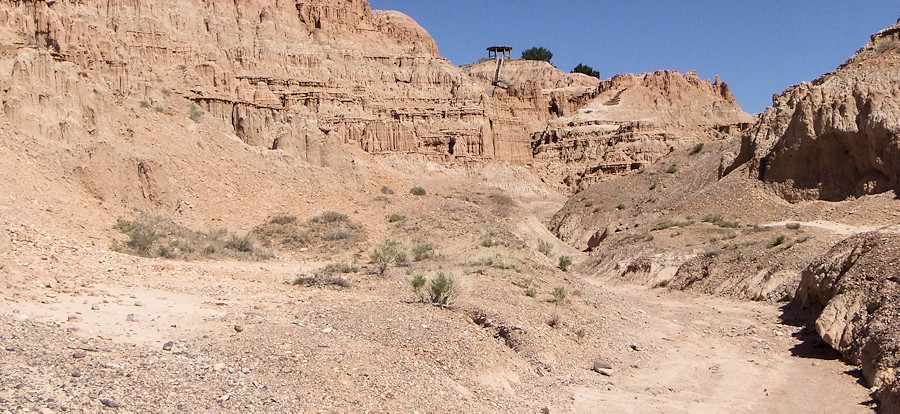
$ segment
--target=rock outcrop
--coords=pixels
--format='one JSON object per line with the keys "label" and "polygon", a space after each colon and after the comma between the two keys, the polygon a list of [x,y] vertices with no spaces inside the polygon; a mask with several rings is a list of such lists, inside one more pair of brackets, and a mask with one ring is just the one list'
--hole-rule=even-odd
{"label": "rock outcrop", "polygon": [[743,163],[748,163],[752,175],[769,184],[786,200],[793,201],[816,199],[835,201],[900,189],[900,23],[873,35],[868,43],[833,73],[827,74],[814,81],[789,88],[782,95],[773,97],[773,106],[766,110],[745,141],[741,155],[726,173],[734,170]]}
{"label": "rock outcrop", "polygon": [[878,390],[876,394],[880,401],[883,413],[900,413],[900,328],[900,275],[896,272],[900,262],[900,228],[894,227],[852,237],[836,245],[820,259],[812,263],[802,274],[802,280],[796,296],[799,301],[816,312],[815,328],[823,339],[852,363],[859,365],[867,382]]}
{"label": "rock outcrop", "polygon": [[[5,1],[0,2],[0,35],[13,77],[4,77],[5,116],[14,124],[35,120],[37,129],[61,139],[79,129],[102,135],[110,125],[102,120],[104,110],[92,101],[109,101],[111,96],[144,100],[151,107],[161,94],[173,94],[193,101],[202,112],[219,120],[244,142],[255,147],[285,151],[313,164],[322,165],[323,152],[333,151],[334,143],[355,145],[370,153],[414,153],[442,159],[499,160],[527,165],[531,159],[529,132],[510,105],[490,97],[492,89],[476,81],[438,55],[437,46],[424,29],[402,13],[372,10],[365,0],[321,0],[306,2],[265,0],[234,2],[165,2],[150,0],[99,2],[64,1]],[[43,111],[49,107],[66,109],[53,110],[64,119],[29,115],[34,107]],[[54,90],[47,97],[28,89],[37,84]],[[531,88],[528,92],[543,97],[543,91]]]}
{"label": "rock outcrop", "polygon": [[532,148],[536,164],[548,173],[548,181],[562,182],[573,188],[600,180],[605,176],[638,169],[657,160],[675,147],[707,141],[747,126],[752,118],[741,110],[726,84],[717,79],[714,83],[702,80],[694,73],[681,74],[670,70],[640,75],[618,75],[601,83],[596,97],[575,112],[563,113],[561,117],[552,121],[548,129],[532,134]]}

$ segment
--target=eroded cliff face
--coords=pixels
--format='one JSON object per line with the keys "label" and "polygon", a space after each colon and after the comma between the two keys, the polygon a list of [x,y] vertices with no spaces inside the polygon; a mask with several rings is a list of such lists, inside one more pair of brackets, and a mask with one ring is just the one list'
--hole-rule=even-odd
{"label": "eroded cliff face", "polygon": [[[447,159],[499,160],[525,164],[530,162],[529,133],[507,104],[490,99],[490,91],[442,58],[430,36],[412,20],[398,12],[373,11],[365,0],[296,1],[270,0],[231,2],[190,1],[173,3],[150,0],[86,2],[68,0],[25,2],[7,0],[0,3],[0,30],[9,77],[4,76],[6,115],[12,124],[25,121],[31,111],[68,107],[66,127],[102,133],[107,123],[101,122],[102,102],[109,102],[111,97],[141,99],[152,105],[170,93],[191,100],[205,113],[222,121],[243,141],[254,146],[285,151],[319,166],[330,143],[353,144],[370,153],[416,153]],[[36,129],[59,130],[60,119],[41,119]],[[41,87],[53,89],[42,99]],[[59,138],[65,133],[46,131]]]}
{"label": "eroded cliff face", "polygon": [[547,176],[548,181],[563,182],[571,188],[578,188],[600,180],[604,177],[638,169],[655,161],[675,148],[684,145],[705,142],[746,127],[752,118],[741,110],[726,84],[717,79],[714,83],[701,80],[694,73],[682,74],[670,70],[640,75],[619,75],[600,83],[599,93],[583,106],[552,121],[547,129],[532,134],[532,149],[536,163]]}
{"label": "eroded cliff face", "polygon": [[786,200],[796,201],[817,199],[835,201],[900,189],[900,78],[900,23],[873,35],[868,43],[836,71],[811,82],[792,87],[773,99],[773,106],[765,111],[746,139],[743,151],[729,171],[746,162],[752,175],[769,184]]}
{"label": "eroded cliff face", "polygon": [[900,239],[897,226],[850,238],[838,244],[804,271],[797,296],[803,305],[812,308],[818,315],[814,326],[823,339],[852,363],[860,365],[863,374],[870,385],[876,388],[883,412],[892,413],[900,411],[900,352],[900,304],[897,300],[900,295],[900,278],[897,274],[897,259],[900,255]]}

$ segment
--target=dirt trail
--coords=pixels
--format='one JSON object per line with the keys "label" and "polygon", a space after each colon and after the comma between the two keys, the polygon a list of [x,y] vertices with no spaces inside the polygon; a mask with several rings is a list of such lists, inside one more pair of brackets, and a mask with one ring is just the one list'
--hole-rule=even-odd
{"label": "dirt trail", "polygon": [[851,367],[836,359],[836,355],[827,352],[815,359],[810,353],[823,354],[822,349],[796,338],[800,328],[782,324],[777,310],[771,304],[749,303],[672,291],[661,291],[626,285],[607,288],[634,305],[630,313],[636,330],[640,330],[645,342],[636,344],[635,362],[621,370],[614,370],[607,389],[580,388],[575,395],[575,412],[596,413],[656,413],[660,412],[711,413],[725,412],[810,413],[826,412],[859,413],[872,412],[867,389],[858,384]]}

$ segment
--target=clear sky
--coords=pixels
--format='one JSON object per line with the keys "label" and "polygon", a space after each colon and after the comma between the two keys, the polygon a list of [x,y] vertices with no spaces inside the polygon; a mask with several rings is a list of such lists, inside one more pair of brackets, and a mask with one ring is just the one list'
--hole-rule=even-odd
{"label": "clear sky", "polygon": [[492,45],[514,46],[513,57],[520,57],[521,51],[533,46],[542,46],[554,52],[552,63],[562,70],[571,71],[579,62],[591,66],[605,78],[620,73],[638,73],[666,69],[684,72],[695,70],[701,78],[714,79],[717,74],[729,85],[744,110],[751,113],[760,112],[770,105],[772,95],[803,81],[809,81],[833,70],[867,42],[870,34],[896,23],[900,10],[899,0],[711,0],[599,1],[577,0],[562,1],[510,0],[368,0],[374,9],[398,10],[414,18],[435,38],[442,55],[457,65],[471,63],[486,55],[485,48]]}

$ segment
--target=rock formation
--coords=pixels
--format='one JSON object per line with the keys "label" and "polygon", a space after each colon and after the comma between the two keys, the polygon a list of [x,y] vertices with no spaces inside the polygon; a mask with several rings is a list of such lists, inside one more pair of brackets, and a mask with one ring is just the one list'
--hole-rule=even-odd
{"label": "rock formation", "polygon": [[551,122],[550,128],[532,134],[532,147],[536,164],[547,171],[550,181],[561,181],[572,187],[597,181],[606,175],[638,169],[647,164],[652,163],[678,146],[708,141],[721,134],[742,128],[751,121],[751,117],[741,110],[726,84],[718,79],[713,83],[699,79],[695,73],[681,74],[670,70],[640,75],[618,75],[601,83],[598,95],[574,113],[567,113]]}
{"label": "rock formation", "polygon": [[773,97],[773,106],[766,110],[745,141],[741,155],[726,173],[735,169],[742,163],[748,162],[750,174],[772,185],[783,198],[790,201],[817,199],[835,201],[900,189],[900,76],[900,23],[873,35],[868,43],[833,73],[827,74],[814,81],[789,88],[782,95]]}
{"label": "rock formation", "polygon": [[815,326],[822,338],[852,363],[860,365],[863,374],[869,385],[878,389],[877,395],[881,403],[882,413],[900,413],[900,351],[900,277],[897,273],[900,255],[900,244],[899,229],[895,227],[852,237],[836,245],[820,259],[812,263],[803,273],[797,297],[804,306],[812,308],[817,314]]}

